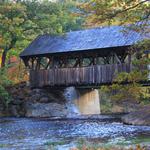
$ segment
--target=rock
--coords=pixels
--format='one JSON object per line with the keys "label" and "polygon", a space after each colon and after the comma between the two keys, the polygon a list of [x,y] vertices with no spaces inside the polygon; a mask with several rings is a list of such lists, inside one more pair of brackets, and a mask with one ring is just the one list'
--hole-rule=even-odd
{"label": "rock", "polygon": [[11,104],[16,105],[18,105],[22,104],[23,101],[19,99],[16,99],[12,100]]}
{"label": "rock", "polygon": [[22,93],[17,96],[19,100],[20,98],[22,101],[25,97],[23,93]]}
{"label": "rock", "polygon": [[38,94],[43,92],[43,90],[41,89],[33,89],[32,92],[34,93],[38,93]]}
{"label": "rock", "polygon": [[124,112],[124,111],[123,107],[122,107],[118,105],[115,105],[113,106],[111,111],[113,112],[111,113],[120,113]]}
{"label": "rock", "polygon": [[30,101],[34,102],[38,102],[40,100],[41,96],[38,92],[37,94],[35,94],[30,97]]}
{"label": "rock", "polygon": [[19,117],[20,115],[19,116],[18,111],[19,107],[16,105],[12,105],[10,109],[10,112],[12,116]]}
{"label": "rock", "polygon": [[25,108],[26,112],[25,116],[28,117],[63,117],[67,116],[67,108],[66,110],[65,105],[63,105],[56,103],[27,103]]}
{"label": "rock", "polygon": [[150,106],[143,106],[145,107],[141,108],[138,110],[134,112],[130,112],[130,113],[122,117],[122,121],[127,124],[138,125],[150,125]]}
{"label": "rock", "polygon": [[19,91],[15,88],[11,89],[11,94],[15,94]]}
{"label": "rock", "polygon": [[44,97],[40,98],[39,102],[42,103],[48,103],[49,102],[49,98],[47,97]]}

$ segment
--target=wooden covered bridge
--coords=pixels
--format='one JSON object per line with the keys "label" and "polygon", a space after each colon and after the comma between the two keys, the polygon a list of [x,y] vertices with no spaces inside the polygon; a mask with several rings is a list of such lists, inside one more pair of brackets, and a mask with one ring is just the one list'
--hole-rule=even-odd
{"label": "wooden covered bridge", "polygon": [[136,42],[144,38],[138,33],[131,31],[129,33],[123,32],[124,28],[120,26],[112,26],[110,27],[96,28],[84,30],[79,31],[69,32],[63,35],[56,36],[46,35],[42,35],[37,37],[20,55],[23,60],[25,64],[30,70],[30,82],[32,87],[55,86],[95,86],[104,84],[108,84],[112,83],[114,78],[118,72],[129,72],[132,70],[131,63],[131,46]]}

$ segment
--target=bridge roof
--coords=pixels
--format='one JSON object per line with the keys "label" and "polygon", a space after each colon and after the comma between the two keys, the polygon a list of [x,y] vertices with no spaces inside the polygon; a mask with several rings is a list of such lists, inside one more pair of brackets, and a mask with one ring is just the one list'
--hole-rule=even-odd
{"label": "bridge roof", "polygon": [[137,42],[137,41],[141,40],[145,37],[144,36],[137,32],[133,31],[125,31],[125,28],[122,26],[111,26],[107,27],[102,27],[89,29],[69,32],[63,35],[56,36],[52,36],[47,34],[38,36],[20,55],[21,57],[37,55],[61,53],[70,52],[79,52],[87,50],[89,51],[99,49],[101,52],[102,50],[107,49],[119,47],[130,46]]}

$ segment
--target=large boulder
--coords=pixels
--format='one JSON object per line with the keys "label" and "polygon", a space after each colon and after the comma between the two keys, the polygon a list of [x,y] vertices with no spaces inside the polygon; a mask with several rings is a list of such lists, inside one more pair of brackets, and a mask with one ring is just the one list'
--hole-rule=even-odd
{"label": "large boulder", "polygon": [[65,106],[66,105],[55,103],[27,103],[25,107],[26,112],[25,116],[28,117],[63,117],[67,116],[67,110]]}
{"label": "large boulder", "polygon": [[122,121],[127,124],[138,125],[150,125],[150,105],[146,106],[145,106],[136,111],[132,112],[131,112],[128,114],[122,117]]}

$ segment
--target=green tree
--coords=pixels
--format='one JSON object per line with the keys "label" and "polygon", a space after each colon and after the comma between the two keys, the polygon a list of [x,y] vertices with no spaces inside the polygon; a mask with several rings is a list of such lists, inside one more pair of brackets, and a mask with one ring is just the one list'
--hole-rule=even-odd
{"label": "green tree", "polygon": [[[20,0],[13,1],[11,0],[2,0],[4,1],[0,1],[0,55],[2,55],[2,60],[1,64],[2,68],[0,68],[0,101],[6,106],[7,106],[11,99],[10,95],[7,91],[7,86],[11,85],[10,77],[7,71],[8,70],[7,63],[6,64],[7,60],[8,57],[13,55],[18,56],[18,55],[22,49],[23,50],[34,38],[40,34],[62,34],[68,31],[72,30],[76,30],[80,28],[82,23],[82,18],[78,17],[79,16],[74,15],[71,9],[77,7],[72,3],[57,3],[59,2],[54,3],[47,1],[25,0],[20,1]],[[21,71],[18,72],[21,74]]]}
{"label": "green tree", "polygon": [[[138,43],[131,48],[134,51],[131,51],[132,55],[132,59],[133,71],[129,73],[124,73],[118,74],[118,76],[113,80],[117,83],[110,86],[106,86],[102,87],[102,91],[110,95],[111,98],[116,100],[120,100],[135,99],[133,100],[149,99],[150,95],[146,93],[150,92],[148,87],[145,93],[145,90],[143,93],[143,88],[139,82],[143,81],[147,81],[148,74],[147,65],[150,64],[150,59],[146,57],[145,58],[144,52],[145,50],[149,50],[150,44],[149,36],[150,30],[149,31],[150,23],[150,4],[149,0],[142,0],[144,1],[138,0],[103,0],[90,0],[81,5],[80,8],[82,8],[86,16],[86,26],[90,27],[104,25],[102,26],[109,25],[128,25],[128,27],[126,26],[127,31],[128,30],[133,30],[137,32],[146,33],[147,33],[147,40],[144,40],[139,43]],[[131,83],[129,84],[123,85],[122,83]]]}
{"label": "green tree", "polygon": [[11,2],[0,2],[0,40],[0,48],[2,51],[2,62],[1,66],[4,67],[6,59],[7,54],[9,50],[14,48],[16,43],[18,39],[22,37],[22,33],[23,29],[21,25],[22,25],[25,19],[26,15],[25,13],[26,9],[25,7],[20,4],[15,4]]}
{"label": "green tree", "polygon": [[67,31],[74,30],[81,28],[82,20],[78,17],[74,16],[70,11],[70,7],[69,3],[61,3],[57,2],[55,3],[47,1],[32,1],[28,0],[24,1],[19,1],[13,2],[9,0],[1,2],[0,3],[0,48],[2,52],[2,61],[1,66],[3,67],[5,66],[7,53],[10,51],[10,54],[18,54],[22,49],[26,47],[28,43],[32,41],[37,35],[46,33],[49,34],[59,34],[63,33]]}
{"label": "green tree", "polygon": [[80,6],[82,7],[85,12],[89,14],[87,15],[86,13],[87,18],[86,24],[90,26],[96,26],[110,24],[130,24],[141,21],[145,20],[149,20],[150,14],[150,5],[149,0],[142,0],[144,1],[138,0],[106,0],[90,0],[87,2]]}

